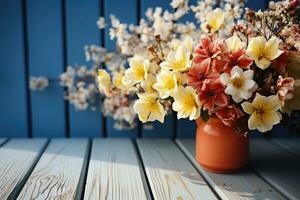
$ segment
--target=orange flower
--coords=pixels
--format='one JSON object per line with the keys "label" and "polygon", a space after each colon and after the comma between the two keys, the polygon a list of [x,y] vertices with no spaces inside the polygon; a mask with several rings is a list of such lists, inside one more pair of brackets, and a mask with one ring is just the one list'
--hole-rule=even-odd
{"label": "orange flower", "polygon": [[238,119],[245,115],[244,114],[237,106],[233,105],[229,105],[227,106],[222,108],[216,109],[215,114],[216,112],[217,117],[227,126],[231,126],[230,127],[234,126]]}
{"label": "orange flower", "polygon": [[209,37],[205,37],[201,38],[200,43],[195,47],[194,52],[193,65],[198,65],[204,62],[206,66],[207,64],[212,72],[219,72],[223,70],[226,66],[228,63],[228,58],[226,61],[226,56],[225,58],[224,53],[223,44],[213,38]]}
{"label": "orange flower", "polygon": [[249,69],[253,62],[253,60],[246,55],[246,51],[242,49],[241,49],[237,51],[232,53],[229,53],[228,56],[230,62],[227,66],[226,64],[226,69],[223,70],[226,72],[230,72],[231,68],[235,66],[238,66],[243,69]]}
{"label": "orange flower", "polygon": [[188,85],[189,85],[195,88],[198,92],[201,90],[204,80],[211,79],[217,79],[221,76],[217,73],[215,73],[209,72],[209,59],[207,59],[198,64],[194,63],[192,67],[188,72]]}
{"label": "orange flower", "polygon": [[228,97],[225,93],[224,91],[224,87],[221,83],[219,79],[216,80],[208,79],[204,81],[201,89],[199,92],[199,97],[202,104],[204,110],[208,110],[210,113],[214,112],[215,107],[225,107],[228,103]]}

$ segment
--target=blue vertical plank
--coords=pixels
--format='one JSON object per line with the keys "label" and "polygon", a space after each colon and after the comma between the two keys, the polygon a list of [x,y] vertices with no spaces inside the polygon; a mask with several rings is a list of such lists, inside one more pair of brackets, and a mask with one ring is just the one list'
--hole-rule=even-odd
{"label": "blue vertical plank", "polygon": [[[171,138],[175,136],[176,134],[175,132],[176,126],[174,122],[176,117],[172,114],[165,117],[165,121],[163,124],[159,122],[154,122],[153,125],[153,129],[143,129],[142,132],[142,136],[145,137],[150,137],[167,138]],[[145,13],[148,7],[161,7],[165,9],[171,10],[172,9],[169,5],[171,1],[151,0],[141,0],[141,4],[140,13],[143,18],[145,18]]]}
{"label": "blue vertical plank", "polygon": [[268,2],[270,1],[266,0],[248,0],[246,3],[246,7],[247,7],[254,10],[258,11],[259,9],[263,9],[262,10],[266,8],[267,8]]}
{"label": "blue vertical plank", "polygon": [[0,67],[0,88],[1,94],[0,103],[1,107],[0,116],[0,125],[1,129],[0,133],[0,137],[27,137],[28,131],[27,104],[26,90],[27,86],[25,75],[26,73],[25,67],[23,27],[22,8],[21,0],[0,0],[0,58],[1,62]]}
{"label": "blue vertical plank", "polygon": [[[106,20],[109,21],[109,17],[111,13],[112,14],[116,16],[121,22],[122,23],[127,23],[136,24],[137,20],[137,0],[126,0],[128,1],[120,0],[114,0],[112,1],[108,0],[104,0],[104,15]],[[113,128],[114,123],[113,119],[109,118],[107,118],[107,136],[110,137],[132,137],[130,138],[138,137],[138,130],[137,128],[130,130],[124,130],[120,131]],[[107,28],[105,31],[105,47],[109,50],[115,50],[115,42],[110,40],[109,37],[109,31]]]}
{"label": "blue vertical plank", "polygon": [[66,120],[65,105],[63,97],[64,93],[63,89],[56,80],[58,75],[64,71],[63,39],[62,18],[62,1],[58,0],[53,0],[49,1],[43,0],[28,0],[26,5],[27,9],[28,37],[29,61],[29,73],[32,75],[41,75],[49,77],[52,81],[50,83],[50,87],[43,92],[33,91],[31,93],[32,117],[32,133],[34,137],[62,137],[66,135]]}
{"label": "blue vertical plank", "polygon": [[[68,65],[83,64],[91,67],[91,64],[86,62],[84,54],[84,46],[92,44],[100,45],[100,32],[97,26],[96,27],[96,22],[100,15],[100,0],[88,0],[84,1],[80,0],[66,0],[66,17],[67,51],[67,61]],[[103,136],[102,129],[102,118],[99,106],[98,106],[96,111],[92,111],[89,109],[85,111],[76,111],[73,105],[70,105],[70,137],[96,137]]]}

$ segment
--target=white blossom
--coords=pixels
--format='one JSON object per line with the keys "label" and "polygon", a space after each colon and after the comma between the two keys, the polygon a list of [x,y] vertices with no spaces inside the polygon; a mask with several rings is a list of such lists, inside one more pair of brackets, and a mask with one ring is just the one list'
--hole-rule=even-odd
{"label": "white blossom", "polygon": [[[189,0],[172,0],[170,4],[173,10],[158,7],[154,8],[148,8],[145,14],[145,19],[141,19],[137,25],[124,23],[115,16],[110,14],[110,19],[106,21],[102,16],[96,22],[99,29],[108,28],[109,38],[114,41],[116,45],[114,50],[110,51],[103,47],[91,44],[85,46],[84,50],[86,61],[90,62],[92,66],[76,65],[67,67],[65,72],[59,75],[58,79],[61,85],[66,88],[65,97],[77,110],[83,110],[90,109],[95,111],[99,102],[101,105],[102,113],[106,116],[112,117],[116,122],[114,126],[117,129],[129,129],[136,126],[136,115],[132,109],[132,105],[136,98],[134,95],[138,89],[132,88],[120,87],[116,89],[112,81],[105,92],[98,90],[96,84],[97,70],[105,68],[113,81],[113,74],[124,74],[125,69],[128,64],[127,58],[137,55],[143,58],[154,59],[154,55],[149,55],[148,47],[153,44],[157,45],[156,36],[159,35],[161,52],[161,60],[173,50],[172,41],[178,40],[183,41],[187,38],[191,38],[193,44],[197,43],[202,33],[200,26],[205,20],[207,15],[218,6],[222,9],[225,14],[225,19],[224,26],[218,33],[221,37],[225,37],[230,34],[235,21],[237,21],[241,18],[244,4],[243,0],[222,0],[218,1],[212,0],[207,0],[197,1],[196,5],[189,5]],[[47,88],[49,81],[44,77],[32,77],[30,80],[30,89],[34,90]],[[152,61],[149,69],[149,73],[156,74],[160,68],[157,62]],[[192,13],[198,22],[188,22],[182,17]],[[171,104],[165,101],[163,107],[168,111]],[[295,47],[300,48],[298,42]]]}
{"label": "white blossom", "polygon": [[105,18],[104,17],[100,17],[97,22],[97,25],[99,29],[104,29],[106,26]]}
{"label": "white blossom", "polygon": [[30,78],[29,88],[32,90],[43,90],[49,86],[49,81],[46,77],[40,76],[36,77],[32,76]]}

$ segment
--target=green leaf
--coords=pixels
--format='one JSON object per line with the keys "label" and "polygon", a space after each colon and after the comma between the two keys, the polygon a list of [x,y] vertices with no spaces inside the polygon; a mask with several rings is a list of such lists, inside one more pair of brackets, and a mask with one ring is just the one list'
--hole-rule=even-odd
{"label": "green leaf", "polygon": [[209,119],[210,115],[209,116],[208,110],[202,110],[201,112],[201,116],[202,120],[206,123]]}

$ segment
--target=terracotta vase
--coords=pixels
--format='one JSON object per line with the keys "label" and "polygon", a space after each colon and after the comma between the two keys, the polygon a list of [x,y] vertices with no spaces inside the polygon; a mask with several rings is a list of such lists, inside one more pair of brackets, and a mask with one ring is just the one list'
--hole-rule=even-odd
{"label": "terracotta vase", "polygon": [[197,126],[195,154],[196,159],[201,166],[206,170],[211,172],[220,173],[232,173],[237,171],[241,169],[248,163],[249,153],[249,138],[236,133],[234,129],[224,125],[221,120],[216,117],[211,117],[206,123],[200,119],[197,120]]}

